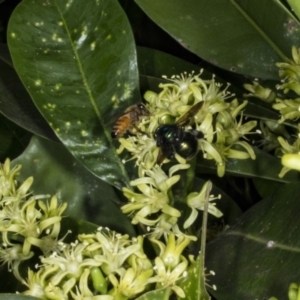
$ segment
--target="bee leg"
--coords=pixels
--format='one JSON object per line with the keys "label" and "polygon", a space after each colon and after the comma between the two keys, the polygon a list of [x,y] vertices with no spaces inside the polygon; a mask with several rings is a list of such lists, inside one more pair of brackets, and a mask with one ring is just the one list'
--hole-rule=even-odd
{"label": "bee leg", "polygon": [[[133,128],[138,132],[142,134],[144,134],[148,136],[149,137],[150,137],[148,133],[145,132],[140,129],[135,125],[133,125]],[[131,129],[130,132],[132,133]]]}
{"label": "bee leg", "polygon": [[190,132],[190,133],[194,135],[197,139],[202,139],[204,136],[205,135],[201,132],[197,130],[193,129],[188,131]]}
{"label": "bee leg", "polygon": [[175,156],[175,149],[173,144],[172,143],[168,143],[164,142],[166,143],[161,144],[159,153],[157,159],[157,164],[161,165],[166,158],[170,160],[173,160]]}

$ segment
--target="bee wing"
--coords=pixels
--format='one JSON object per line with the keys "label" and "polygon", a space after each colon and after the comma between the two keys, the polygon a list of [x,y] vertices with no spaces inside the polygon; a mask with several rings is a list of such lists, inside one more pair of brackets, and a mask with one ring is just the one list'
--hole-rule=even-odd
{"label": "bee wing", "polygon": [[177,125],[182,126],[189,124],[191,118],[193,118],[199,111],[202,107],[204,102],[202,101],[197,103],[188,111],[179,119],[176,122]]}
{"label": "bee wing", "polygon": [[166,157],[163,153],[162,149],[160,147],[159,151],[156,162],[157,162],[158,165],[161,165]]}

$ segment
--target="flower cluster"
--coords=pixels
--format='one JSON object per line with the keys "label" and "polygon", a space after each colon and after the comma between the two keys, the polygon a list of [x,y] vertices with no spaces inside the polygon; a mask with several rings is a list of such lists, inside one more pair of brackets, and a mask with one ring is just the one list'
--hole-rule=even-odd
{"label": "flower cluster", "polygon": [[[300,287],[298,283],[291,283],[288,288],[288,294],[287,292],[288,298],[288,300],[298,300],[300,297]],[[272,297],[267,300],[278,300],[278,298],[274,297]]]}
{"label": "flower cluster", "polygon": [[276,94],[272,89],[261,86],[257,80],[255,80],[252,85],[250,84],[244,84],[244,88],[251,93],[244,96],[249,97],[254,97],[259,99],[267,103],[271,103],[275,100],[276,96]]}
{"label": "flower cluster", "polygon": [[287,120],[294,120],[300,117],[300,98],[292,99],[281,99],[277,98],[276,101],[277,103],[273,105],[273,108],[279,111],[280,111],[281,119],[280,117],[279,123],[282,123]]}
{"label": "flower cluster", "polygon": [[[300,48],[292,47],[292,57],[293,59],[288,62],[284,63],[279,63],[275,64],[280,68],[279,74],[282,79],[282,83],[276,86],[277,88],[283,90],[285,94],[292,90],[298,97],[300,94]],[[293,120],[299,118],[300,114],[299,109],[300,111],[300,98],[290,99],[284,99],[276,98],[276,104],[272,105],[274,109],[279,111],[281,115],[279,122],[282,123],[286,120]]]}
{"label": "flower cluster", "polygon": [[170,233],[167,240],[166,244],[160,241],[155,239],[151,239],[152,242],[157,245],[160,251],[160,255],[156,257],[154,262],[155,264],[154,269],[157,275],[151,280],[156,282],[156,288],[170,287],[179,297],[184,298],[185,294],[181,287],[175,284],[178,281],[187,276],[187,272],[188,262],[186,258],[181,254],[184,250],[189,244],[192,240],[187,237],[181,234],[177,239],[173,233]]}
{"label": "flower cluster", "polygon": [[[67,243],[57,238],[60,232],[60,223],[66,204],[59,206],[56,197],[52,197],[49,203],[42,201],[46,196],[33,196],[28,192],[33,180],[30,176],[21,186],[16,179],[21,166],[10,168],[10,160],[6,161],[0,169],[1,223],[0,229],[2,235],[3,245],[0,250],[1,263],[7,263],[14,274],[27,288],[22,294],[36,297],[42,299],[96,299],[119,299],[123,300],[136,298],[139,294],[154,289],[165,288],[170,294],[175,293],[179,297],[185,298],[185,293],[178,284],[182,279],[186,277],[189,263],[182,253],[194,238],[184,235],[169,231],[164,232],[157,238],[153,234],[149,239],[158,254],[151,261],[144,252],[144,237],[131,238],[127,235],[122,235],[111,231],[107,228],[99,228],[96,233],[78,235],[78,239],[73,243]],[[167,195],[167,191],[179,180],[179,175],[173,175],[176,171],[184,169],[182,165],[178,165],[170,169],[169,178],[158,166],[147,172],[148,180],[140,178],[136,185],[150,185],[160,193]],[[164,202],[166,198],[162,197],[161,201],[153,198],[146,206],[145,213],[135,213],[138,221],[148,217],[147,213],[161,209],[168,222],[173,218],[177,219],[181,213]],[[26,280],[19,274],[19,266],[22,261],[32,258],[34,254],[34,247],[38,247],[43,254],[40,258],[40,264],[36,265],[36,270],[29,269]],[[150,200],[152,193],[148,191]],[[144,190],[144,186],[139,189]],[[176,220],[173,224],[175,228]]]}
{"label": "flower cluster", "polygon": [[66,204],[58,205],[57,199],[54,195],[50,200],[50,204],[47,204],[42,200],[50,197],[47,195],[34,196],[30,194],[29,190],[33,182],[33,178],[29,177],[20,185],[16,179],[22,166],[18,165],[11,169],[9,159],[7,159],[4,164],[0,166],[0,230],[2,238],[2,245],[0,248],[0,259],[3,264],[7,263],[9,268],[21,282],[22,278],[19,272],[19,266],[22,261],[29,259],[33,256],[32,246],[36,246],[46,255],[57,248],[59,243],[57,239],[60,232],[60,227],[61,215],[66,208]]}
{"label": "flower cluster", "polygon": [[259,131],[261,135],[261,139],[258,141],[257,146],[262,148],[262,150],[267,152],[272,151],[274,150],[275,154],[275,155],[279,155],[281,153],[281,149],[280,144],[278,140],[278,137],[283,137],[288,140],[291,140],[291,136],[288,132],[283,124],[280,124],[276,121],[268,120],[264,120],[266,121],[261,120],[259,123],[260,127]]}
{"label": "flower cluster", "polygon": [[[191,208],[192,211],[190,216],[189,217],[185,222],[183,226],[186,229],[190,227],[194,222],[196,219],[198,215],[198,210],[204,210],[207,195],[209,195],[212,188],[212,186],[211,182],[206,182],[203,186],[199,193],[195,192],[190,193],[187,197],[187,206]],[[218,218],[222,216],[223,215],[221,211],[220,210],[216,208],[215,203],[209,203],[208,206],[208,212]],[[220,199],[220,196],[216,197],[210,195],[208,201],[213,201],[217,199]]]}
{"label": "flower cluster", "polygon": [[287,172],[291,170],[295,170],[300,171],[300,124],[298,124],[298,135],[295,141],[291,144],[286,140],[282,137],[278,137],[278,141],[281,147],[281,151],[283,155],[282,154],[281,160],[283,167],[279,175],[281,179]]}
{"label": "flower cluster", "polygon": [[[93,234],[82,234],[78,236],[79,240],[71,244],[62,243],[62,250],[60,253],[56,252],[49,256],[41,257],[42,264],[37,272],[29,271],[28,280],[26,284],[28,288],[23,294],[34,296],[45,299],[81,299],[85,298],[96,299],[127,299],[143,291],[148,283],[148,279],[152,276],[153,272],[151,263],[143,252],[142,246],[143,242],[143,238],[135,239],[131,239],[126,235],[117,234],[106,229],[99,228],[97,232]],[[92,281],[92,290],[89,282]]]}
{"label": "flower cluster", "polygon": [[[244,122],[242,112],[248,101],[239,104],[236,99],[228,100],[233,96],[228,90],[228,86],[223,89],[214,79],[204,81],[201,77],[201,73],[197,75],[184,73],[179,76],[174,76],[170,79],[164,77],[167,82],[158,86],[163,90],[158,94],[152,91],[147,91],[144,96],[150,114],[141,118],[140,122],[136,125],[139,129],[136,134],[118,139],[120,143],[119,154],[126,149],[130,152],[138,167],[138,174],[139,178],[130,182],[131,188],[123,187],[123,194],[130,201],[121,208],[123,213],[130,216],[133,224],[139,224],[147,228],[149,238],[160,239],[163,235],[166,239],[167,234],[186,235],[180,230],[190,228],[197,218],[199,210],[204,210],[205,201],[209,201],[208,212],[216,217],[220,217],[223,215],[211,201],[220,199],[207,196],[208,185],[204,184],[200,191],[191,191],[187,186],[185,192],[181,193],[179,202],[184,203],[186,208],[184,214],[176,208],[177,195],[173,195],[173,190],[180,181],[183,169],[188,173],[192,166],[186,162],[193,157],[180,156],[177,149],[188,149],[190,140],[196,141],[196,153],[201,150],[205,159],[216,161],[218,175],[223,176],[225,172],[226,161],[230,158],[239,159],[256,158],[251,146],[245,141],[246,137],[257,125],[256,121]],[[172,164],[167,175],[163,165],[169,162],[174,157],[178,164]],[[177,221],[184,216],[188,218],[184,222],[184,226],[180,229]],[[196,236],[190,234],[189,239],[197,240]],[[162,133],[162,137],[158,135]]]}
{"label": "flower cluster", "polygon": [[[138,126],[140,131],[134,136],[119,139],[121,145],[118,152],[120,153],[126,148],[132,155],[132,159],[135,159],[139,170],[139,177],[143,176],[146,171],[152,169],[157,162],[159,154],[164,156],[164,150],[157,146],[155,134],[158,127],[165,124],[173,124],[177,122],[183,123],[185,130],[190,132],[195,135],[198,133],[205,136],[198,140],[198,150],[202,150],[204,159],[211,159],[215,161],[217,165],[217,172],[219,176],[223,176],[225,172],[225,166],[227,159],[231,158],[240,159],[250,158],[255,159],[255,155],[250,146],[246,141],[240,141],[256,127],[256,121],[250,121],[244,124],[243,123],[242,111],[247,104],[247,101],[239,105],[236,99],[229,102],[227,100],[233,96],[228,90],[228,86],[223,90],[221,85],[216,82],[214,78],[210,80],[202,80],[201,73],[197,75],[184,73],[179,76],[173,76],[171,79],[165,78],[172,83],[163,83],[158,86],[163,90],[158,94],[152,91],[147,91],[144,96],[148,108],[150,112],[149,116],[144,116]],[[186,157],[182,157],[174,150],[177,161],[182,164],[186,164]],[[171,148],[173,142],[182,142],[179,140],[172,140],[172,136],[167,138]],[[197,111],[191,112],[201,101],[202,107]],[[167,157],[163,157],[162,163],[168,163]],[[240,119],[237,122],[238,114]]]}
{"label": "flower cluster", "polygon": [[[182,213],[171,205],[173,201],[171,190],[172,186],[178,182],[180,178],[179,174],[174,176],[174,172],[188,168],[190,165],[179,164],[170,168],[169,172],[169,176],[167,176],[160,166],[156,165],[152,170],[146,171],[146,176],[135,180],[130,183],[132,187],[136,187],[140,192],[135,192],[132,190],[127,188],[123,188],[123,192],[129,201],[129,203],[121,207],[123,214],[129,214],[132,218],[132,223],[135,224],[139,223],[148,226],[150,232],[151,229],[150,237],[154,237],[157,239],[173,232],[179,235],[184,235],[178,228],[177,222]],[[192,192],[186,196],[186,205],[192,209],[192,214],[186,222],[184,227],[186,228],[192,225],[196,219],[198,214],[198,210],[204,210],[205,199],[207,188],[207,184],[204,184],[200,192]],[[209,203],[208,212],[217,217],[221,217],[222,213],[217,209],[213,203]],[[196,240],[196,237],[190,237],[191,239]],[[215,200],[215,198],[211,198],[210,201]]]}
{"label": "flower cluster", "polygon": [[291,89],[293,91],[298,95],[300,95],[300,48],[296,48],[294,45],[292,48],[292,59],[287,62],[281,62],[276,64],[277,67],[280,68],[279,75],[282,79],[283,83],[278,85],[277,86],[278,89],[283,89],[284,93],[288,93]]}
{"label": "flower cluster", "polygon": [[[292,49],[292,59],[286,62],[282,62],[275,64],[279,69],[279,75],[281,78],[281,83],[276,86],[277,90],[283,90],[283,93],[291,95],[293,91],[296,96],[292,98],[285,98],[279,93],[275,93],[269,89],[261,86],[256,82],[252,85],[243,85],[247,90],[251,92],[251,96],[254,96],[266,102],[276,102],[271,106],[280,113],[280,119],[277,121],[268,120],[260,121],[260,131],[263,139],[258,142],[264,151],[274,151],[276,156],[281,156],[281,162],[283,166],[278,176],[281,178],[290,170],[295,170],[300,171],[300,126],[298,123],[298,133],[295,138],[287,131],[286,127],[290,126],[295,128],[296,126],[290,122],[285,122],[288,120],[296,121],[300,116],[300,49],[293,46]],[[293,128],[291,132],[295,132]]]}
{"label": "flower cluster", "polygon": [[131,299],[155,286],[159,288],[169,288],[180,297],[185,297],[184,291],[176,283],[187,274],[188,261],[181,255],[191,240],[183,236],[176,238],[174,234],[167,235],[166,244],[155,239],[150,239],[154,246],[158,246],[160,250],[159,256],[154,259],[154,264],[146,256],[143,249],[143,237],[131,238],[127,235],[121,235],[100,227],[95,234],[82,234],[78,236],[79,240],[72,244],[62,243],[62,251],[58,253],[54,252],[51,256],[41,258],[42,264],[37,272],[29,270],[26,283],[27,289],[23,294],[37,297],[43,299]]}
{"label": "flower cluster", "polygon": [[127,188],[123,188],[123,192],[130,202],[122,207],[122,212],[126,214],[134,213],[132,223],[134,224],[141,223],[147,226],[152,226],[158,223],[159,219],[148,218],[153,214],[161,212],[171,217],[177,218],[180,216],[180,212],[176,209],[170,206],[170,197],[168,194],[169,189],[180,179],[180,175],[173,175],[173,170],[169,171],[169,178],[160,167],[156,165],[153,169],[147,172],[148,176],[137,179],[131,182],[131,186],[136,186],[141,193],[137,193]]}

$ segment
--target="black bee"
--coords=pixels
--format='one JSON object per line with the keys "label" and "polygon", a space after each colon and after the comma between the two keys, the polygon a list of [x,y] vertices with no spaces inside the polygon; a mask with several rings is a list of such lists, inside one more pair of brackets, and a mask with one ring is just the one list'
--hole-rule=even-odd
{"label": "black bee", "polygon": [[151,114],[143,103],[139,103],[128,107],[124,112],[118,119],[115,124],[112,130],[111,135],[112,138],[119,138],[123,136],[127,131],[131,132],[134,127],[138,132],[138,130],[137,126],[143,116],[147,116]]}
{"label": "black bee", "polygon": [[174,159],[175,153],[186,159],[191,159],[197,154],[198,150],[198,139],[204,137],[202,133],[194,129],[186,130],[184,126],[193,124],[193,118],[198,112],[201,108],[204,102],[199,102],[192,107],[192,108],[173,124],[166,124],[161,126],[156,129],[154,136],[156,143],[157,147],[160,147],[160,151],[157,159],[157,163],[161,164],[165,158]]}

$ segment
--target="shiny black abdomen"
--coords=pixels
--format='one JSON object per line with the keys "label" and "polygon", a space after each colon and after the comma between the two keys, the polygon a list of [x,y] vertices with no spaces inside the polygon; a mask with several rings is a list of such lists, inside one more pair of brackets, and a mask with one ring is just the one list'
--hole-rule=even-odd
{"label": "shiny black abdomen", "polygon": [[198,140],[196,136],[192,133],[188,131],[186,132],[184,132],[184,136],[183,137],[180,141],[175,144],[175,152],[179,154],[182,157],[186,159],[190,159],[194,157],[197,154],[198,150]]}
{"label": "shiny black abdomen", "polygon": [[185,131],[184,127],[180,126],[176,124],[166,124],[157,128],[155,132],[155,138],[157,147],[160,147],[163,156],[169,159],[173,159],[176,152],[182,157],[186,159],[190,159],[196,155],[198,151],[198,134],[199,132],[195,130]]}

